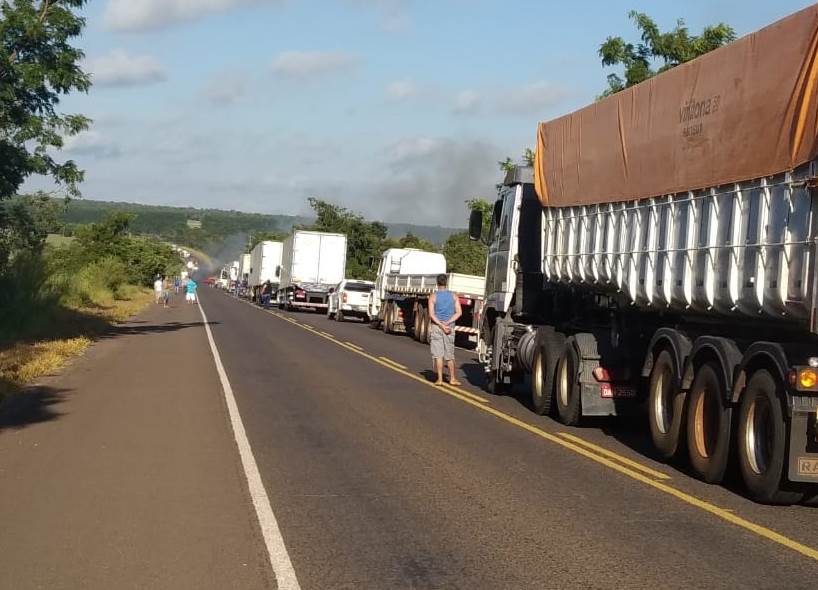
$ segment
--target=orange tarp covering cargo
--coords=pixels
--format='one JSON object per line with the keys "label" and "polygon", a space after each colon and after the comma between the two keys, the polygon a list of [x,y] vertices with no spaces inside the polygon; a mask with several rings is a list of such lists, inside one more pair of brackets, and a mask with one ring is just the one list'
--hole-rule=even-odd
{"label": "orange tarp covering cargo", "polygon": [[818,5],[814,5],[733,43],[569,115],[539,125],[535,171],[537,190],[543,205],[553,207],[632,200],[721,185],[781,173],[812,160],[818,152]]}

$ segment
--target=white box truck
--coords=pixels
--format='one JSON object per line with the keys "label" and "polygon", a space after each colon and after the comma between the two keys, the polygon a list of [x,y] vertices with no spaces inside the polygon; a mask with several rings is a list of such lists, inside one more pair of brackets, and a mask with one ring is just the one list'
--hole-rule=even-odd
{"label": "white box truck", "polygon": [[329,290],[337,285],[345,278],[347,248],[346,235],[303,230],[296,230],[284,241],[277,299],[278,305],[283,309],[311,309],[326,312],[328,304]]}
{"label": "white box truck", "polygon": [[[437,275],[446,274],[447,264],[444,255],[415,249],[392,248],[385,251],[382,256],[374,288],[370,295],[368,314],[370,318],[370,325],[374,330],[381,326],[386,333],[404,332],[421,342],[428,343],[430,320],[428,312],[428,297],[435,291]],[[484,298],[484,277],[453,273],[448,273],[448,288],[459,297],[462,314],[455,327],[455,333],[463,339],[476,339],[478,321]]]}
{"label": "white box truck", "polygon": [[261,294],[262,286],[268,281],[272,284],[271,296],[278,290],[279,277],[279,270],[282,258],[283,243],[274,241],[261,241],[251,251],[248,278],[248,284],[249,294],[252,300],[261,303]]}

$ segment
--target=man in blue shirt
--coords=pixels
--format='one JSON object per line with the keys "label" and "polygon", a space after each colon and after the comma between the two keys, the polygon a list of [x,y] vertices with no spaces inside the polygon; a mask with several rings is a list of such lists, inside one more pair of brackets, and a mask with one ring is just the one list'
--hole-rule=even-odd
{"label": "man in blue shirt", "polygon": [[447,288],[448,276],[441,273],[436,280],[437,290],[429,297],[429,313],[431,322],[430,331],[430,344],[434,367],[437,375],[436,385],[444,385],[443,374],[444,360],[448,367],[449,383],[456,386],[462,384],[456,379],[455,366],[455,324],[462,314],[459,298]]}
{"label": "man in blue shirt", "polygon": [[186,300],[188,304],[195,304],[197,301],[196,295],[197,289],[197,283],[190,277],[185,287],[186,293]]}

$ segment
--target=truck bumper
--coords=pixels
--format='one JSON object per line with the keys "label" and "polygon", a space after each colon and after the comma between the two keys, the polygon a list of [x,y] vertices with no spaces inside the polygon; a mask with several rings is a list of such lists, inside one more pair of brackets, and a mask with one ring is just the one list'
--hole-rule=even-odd
{"label": "truck bumper", "polygon": [[790,424],[790,433],[788,478],[791,482],[818,483],[818,428],[816,424],[818,420],[818,397],[808,396],[793,396],[792,401],[792,412]]}

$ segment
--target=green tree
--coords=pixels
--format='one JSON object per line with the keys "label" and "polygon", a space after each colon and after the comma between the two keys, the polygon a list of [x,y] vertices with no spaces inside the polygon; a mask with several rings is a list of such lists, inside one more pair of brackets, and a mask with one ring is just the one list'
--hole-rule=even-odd
{"label": "green tree", "polygon": [[[621,37],[608,37],[598,51],[603,66],[607,67],[620,65],[624,67],[624,78],[618,74],[614,73],[607,75],[608,85],[601,98],[613,94],[644,81],[657,74],[696,58],[735,40],[736,34],[733,28],[724,23],[705,27],[700,35],[691,35],[683,20],[679,19],[674,29],[668,32],[661,32],[655,21],[645,14],[632,10],[627,14],[640,32],[641,42],[635,45],[627,42]],[[659,68],[654,67],[655,62],[660,62]]]}
{"label": "green tree", "polygon": [[379,258],[387,235],[387,226],[380,222],[368,222],[362,216],[347,209],[316,198],[309,198],[308,202],[317,215],[315,223],[304,228],[318,231],[340,233],[347,235],[347,274],[348,278],[365,279],[373,279],[377,269],[371,268],[370,258]]}
{"label": "green tree", "polygon": [[91,84],[90,77],[78,66],[84,55],[81,50],[71,45],[72,40],[80,36],[86,20],[75,13],[85,4],[85,0],[4,0],[0,6],[0,132],[0,200],[14,195],[25,179],[32,174],[48,175],[67,190],[69,195],[79,195],[77,185],[84,176],[73,161],[58,162],[51,153],[63,147],[64,137],[74,135],[87,128],[90,120],[80,115],[62,114],[56,111],[61,97],[73,91],[87,92]]}
{"label": "green tree", "polygon": [[247,251],[251,250],[262,241],[275,241],[279,242],[284,240],[287,236],[287,234],[283,232],[258,230],[250,233],[248,240]]}
{"label": "green tree", "polygon": [[[449,272],[454,272],[475,275],[483,275],[485,270],[488,248],[484,241],[472,241],[466,231],[456,233],[449,237],[443,246],[442,251],[446,259]],[[488,236],[492,206],[490,202],[482,198],[475,198],[465,202],[469,211],[478,210],[483,213],[483,236]]]}
{"label": "green tree", "polygon": [[42,250],[48,233],[56,230],[60,226],[59,218],[62,207],[61,202],[53,199],[42,193],[13,198],[6,201],[0,201],[0,261],[10,261],[13,256],[23,251],[28,251],[34,254],[39,254]]}

